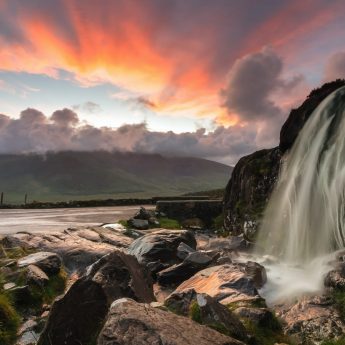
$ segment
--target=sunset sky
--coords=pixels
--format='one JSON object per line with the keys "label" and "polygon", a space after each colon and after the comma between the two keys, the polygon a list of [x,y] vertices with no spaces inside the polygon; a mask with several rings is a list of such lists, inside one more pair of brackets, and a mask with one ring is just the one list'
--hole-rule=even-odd
{"label": "sunset sky", "polygon": [[0,0],[0,152],[22,152],[71,149],[78,150],[109,149],[197,156],[233,164],[243,155],[260,148],[274,146],[278,141],[280,128],[291,108],[301,103],[310,90],[326,81],[345,76],[345,2],[340,0],[89,0]]}

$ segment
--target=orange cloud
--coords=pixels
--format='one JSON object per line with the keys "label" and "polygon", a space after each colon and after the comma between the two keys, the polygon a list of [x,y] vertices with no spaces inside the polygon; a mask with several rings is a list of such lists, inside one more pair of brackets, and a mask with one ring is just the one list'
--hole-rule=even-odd
{"label": "orange cloud", "polygon": [[45,2],[39,7],[15,0],[0,0],[1,12],[11,11],[10,29],[20,31],[15,38],[0,34],[0,53],[1,69],[9,71],[24,71],[32,73],[43,73],[55,78],[59,77],[59,68],[73,73],[77,81],[85,86],[108,82],[119,86],[133,94],[145,97],[155,104],[154,111],[163,114],[206,117],[213,118],[224,124],[233,124],[239,121],[239,114],[227,114],[220,104],[219,91],[225,84],[226,74],[231,68],[236,58],[261,49],[263,45],[271,44],[287,55],[296,52],[290,47],[295,47],[300,37],[304,37],[321,28],[337,16],[341,2],[336,6],[324,4],[315,0],[283,2],[271,10],[268,5],[263,11],[264,15],[255,19],[253,2],[239,2],[235,7],[230,1],[213,5],[202,1],[197,5],[190,5],[183,1],[172,4],[165,2],[131,0],[111,2],[88,1],[58,0],[53,3]]}

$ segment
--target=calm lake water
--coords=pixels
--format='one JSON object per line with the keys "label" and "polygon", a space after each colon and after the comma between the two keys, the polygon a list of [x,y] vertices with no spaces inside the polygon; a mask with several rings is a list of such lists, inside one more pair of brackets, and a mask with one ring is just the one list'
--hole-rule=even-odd
{"label": "calm lake water", "polygon": [[[11,210],[0,210],[0,234],[8,234],[20,231],[38,232],[61,231],[69,227],[88,225],[94,226],[104,223],[113,223],[119,220],[131,217],[139,208],[139,206],[117,206],[115,207],[76,208],[56,209],[25,210],[21,209]],[[154,205],[144,206],[149,209],[153,209]]]}

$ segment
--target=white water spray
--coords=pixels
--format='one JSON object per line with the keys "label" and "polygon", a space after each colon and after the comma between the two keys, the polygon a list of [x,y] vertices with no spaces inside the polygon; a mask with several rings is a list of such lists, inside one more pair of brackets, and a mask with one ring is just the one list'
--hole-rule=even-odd
{"label": "white water spray", "polygon": [[[345,247],[345,86],[331,94],[320,104],[307,121],[282,165],[279,179],[268,204],[259,234],[257,245],[257,253],[273,255],[280,260],[279,271],[276,266],[268,267],[270,280],[266,289],[267,294],[274,287],[278,296],[295,297],[297,293],[312,292],[322,289],[323,276],[330,268],[328,264],[334,252]],[[286,287],[285,276],[291,281]],[[301,286],[296,291],[296,284]]]}

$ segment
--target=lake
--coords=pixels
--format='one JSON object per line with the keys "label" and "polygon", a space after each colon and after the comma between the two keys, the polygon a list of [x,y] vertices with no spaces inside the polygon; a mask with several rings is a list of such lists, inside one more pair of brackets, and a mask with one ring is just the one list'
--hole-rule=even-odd
{"label": "lake", "polygon": [[[96,226],[105,223],[113,223],[123,219],[129,219],[141,206],[116,206],[114,207],[75,208],[51,209],[20,209],[0,210],[0,234],[8,234],[20,231],[37,232],[62,231],[68,227],[83,226]],[[154,209],[154,205],[147,205],[146,209]]]}

